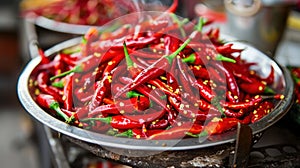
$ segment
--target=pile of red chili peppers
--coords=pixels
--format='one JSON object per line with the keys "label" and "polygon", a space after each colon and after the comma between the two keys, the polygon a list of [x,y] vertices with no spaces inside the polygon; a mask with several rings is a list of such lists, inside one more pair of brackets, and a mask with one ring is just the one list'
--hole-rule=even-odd
{"label": "pile of red chili peppers", "polygon": [[254,123],[272,111],[277,100],[283,99],[282,95],[274,92],[275,88],[271,87],[274,81],[274,71],[272,67],[269,75],[263,78],[249,68],[256,63],[247,62],[241,58],[242,49],[233,48],[233,44],[220,41],[219,28],[208,28],[204,30],[210,22],[202,18],[191,22],[185,19],[181,20],[171,13],[168,21],[156,19],[141,22],[137,25],[124,25],[115,31],[99,33],[95,28],[90,29],[84,36],[80,45],[63,50],[52,58],[45,56],[42,50],[40,50],[41,61],[34,71],[29,81],[29,86],[33,96],[38,104],[48,112],[60,119],[72,125],[104,134],[121,137],[131,137],[139,139],[178,139],[186,137],[197,137],[218,134],[234,129],[238,122],[245,124]]}
{"label": "pile of red chili peppers", "polygon": [[295,121],[298,124],[300,124],[300,92],[300,67],[290,66],[288,66],[288,68],[290,72],[292,77],[295,84],[295,103],[293,107],[293,108],[290,113],[291,119]]}
{"label": "pile of red chili peppers", "polygon": [[169,12],[175,12],[178,5],[178,0],[173,1],[169,8],[160,6],[161,9],[153,7],[149,9],[147,9],[147,5],[142,3],[137,6],[132,0],[117,0],[119,1],[111,0],[56,0],[45,5],[41,5],[36,7],[31,7],[37,4],[31,5],[27,5],[30,7],[25,7],[22,11],[22,15],[32,17],[32,13],[38,16],[43,16],[50,19],[61,22],[73,24],[84,25],[90,25],[101,26],[112,20],[122,16],[133,12],[137,12],[141,10],[160,10],[164,9]]}

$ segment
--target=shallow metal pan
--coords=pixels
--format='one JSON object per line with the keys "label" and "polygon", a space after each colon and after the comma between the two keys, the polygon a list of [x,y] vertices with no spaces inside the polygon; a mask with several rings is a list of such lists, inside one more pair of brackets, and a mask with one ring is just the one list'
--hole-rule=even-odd
{"label": "shallow metal pan", "polygon": [[[20,102],[29,114],[40,122],[61,133],[74,138],[87,142],[99,145],[105,147],[134,150],[153,151],[178,150],[184,150],[204,148],[229,143],[235,141],[236,131],[227,132],[220,135],[215,135],[210,137],[210,140],[205,140],[199,144],[199,138],[192,138],[173,140],[141,140],[115,137],[102,134],[96,133],[73,126],[67,124],[53,117],[37,105],[30,95],[28,87],[28,81],[31,74],[40,61],[40,57],[35,56],[25,67],[19,78],[17,86],[17,91]],[[250,62],[255,62],[258,64],[254,68],[259,73],[264,76],[268,75],[270,71],[270,64],[275,68],[275,81],[274,85],[284,85],[283,89],[278,91],[286,97],[277,103],[275,109],[263,118],[250,126],[253,131],[253,136],[260,134],[266,129],[272,125],[286,114],[292,105],[294,85],[288,70],[284,67],[280,66],[277,62],[263,53],[246,43],[242,42],[234,42],[234,45],[240,48],[246,48],[242,53],[242,58]],[[49,56],[53,56],[61,50],[75,45],[80,42],[81,38],[75,38],[56,45],[46,51],[45,54]]]}

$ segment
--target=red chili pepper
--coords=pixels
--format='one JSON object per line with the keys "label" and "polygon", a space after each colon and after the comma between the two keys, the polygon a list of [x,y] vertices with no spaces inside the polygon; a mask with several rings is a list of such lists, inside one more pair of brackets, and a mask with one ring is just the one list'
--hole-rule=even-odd
{"label": "red chili pepper", "polygon": [[[144,83],[165,73],[165,69],[170,66],[170,64],[172,61],[178,54],[180,52],[185,48],[195,35],[194,32],[177,50],[170,55],[165,56],[160,59],[159,59],[149,67],[140,72],[133,80],[132,83],[126,85],[122,90],[122,92],[116,93],[115,97],[119,97],[122,94],[129,91],[134,89],[140,85]],[[127,45],[128,47],[128,43],[126,43]]]}
{"label": "red chili pepper", "polygon": [[44,51],[40,48],[38,48],[38,52],[41,59],[41,62],[42,66],[44,64],[49,64],[51,60],[47,57],[45,55]]}
{"label": "red chili pepper", "polygon": [[68,76],[66,80],[66,81],[63,92],[64,92],[63,101],[64,99],[64,108],[68,110],[73,110],[73,76]]}
{"label": "red chili pepper", "polygon": [[94,93],[91,101],[89,105],[89,110],[91,111],[93,110],[102,103],[103,100],[109,89],[110,89],[111,77],[110,75],[107,75],[103,78],[102,79],[97,86],[97,87]]}
{"label": "red chili pepper", "polygon": [[241,102],[235,103],[225,102],[221,104],[225,107],[229,107],[227,108],[238,110],[238,109],[249,108],[255,106],[257,106],[263,99],[263,97],[261,96],[255,96],[255,98],[251,100],[245,101],[247,102]]}
{"label": "red chili pepper", "polygon": [[245,49],[234,49],[232,48],[233,44],[231,43],[229,44],[227,44],[219,46],[216,47],[217,52],[223,55],[229,55],[233,53],[237,52],[239,53],[243,51]]}
{"label": "red chili pepper", "polygon": [[150,104],[149,100],[146,98],[142,100],[144,101],[138,101],[139,97],[135,97],[129,99],[116,102],[112,104],[97,106],[92,112],[91,110],[87,117],[93,117],[98,115],[101,114],[104,116],[106,116],[110,114],[116,115],[117,114],[130,114],[134,113],[139,110],[144,110],[148,108]]}
{"label": "red chili pepper", "polygon": [[92,42],[97,40],[99,36],[99,32],[98,31],[95,27],[91,27],[83,37],[81,47],[81,55],[82,57],[86,57],[86,56],[90,55],[91,51],[91,45],[90,45]]}
{"label": "red chili pepper", "polygon": [[181,96],[180,98],[179,94],[174,93],[171,89],[170,91],[170,87],[167,86],[169,85],[167,85],[160,80],[158,79],[153,79],[155,80],[150,80],[148,83],[156,87],[161,90],[167,95],[173,97],[174,97],[178,100],[180,101],[181,100]]}
{"label": "red chili pepper", "polygon": [[292,75],[293,76],[299,78],[300,78],[300,68],[298,67],[288,67],[288,68],[290,71]]}
{"label": "red chili pepper", "polygon": [[244,82],[239,84],[240,88],[247,93],[255,95],[266,93],[269,93],[273,94],[276,92],[274,91],[263,82],[261,81],[256,81],[252,83],[246,83]]}
{"label": "red chili pepper", "polygon": [[208,124],[204,126],[204,128],[202,132],[198,134],[187,133],[187,135],[194,137],[198,137],[210,135],[220,134],[230,130],[236,127],[239,121],[238,119],[234,118],[223,118],[218,121],[212,121],[208,123]]}
{"label": "red chili pepper", "polygon": [[119,129],[128,129],[137,128],[141,128],[143,124],[142,122],[136,121],[130,119],[125,116],[121,115],[114,115],[116,116],[111,116],[103,118],[90,118],[82,119],[81,122],[94,121],[100,121],[110,125],[114,128]]}
{"label": "red chili pepper", "polygon": [[160,52],[155,52],[155,53],[147,51],[135,50],[131,51],[132,58],[133,57],[147,59],[158,59],[162,57],[164,55],[160,54]]}
{"label": "red chili pepper", "polygon": [[140,70],[140,69],[137,68],[136,65],[132,60],[129,55],[126,45],[125,41],[123,44],[125,57],[127,66],[127,69],[130,73],[133,78],[137,76],[139,74]]}
{"label": "red chili pepper", "polygon": [[114,115],[126,113],[132,113],[136,110],[132,104],[127,105],[129,104],[124,105],[122,108],[118,108],[121,107],[115,104],[109,104],[107,105],[102,105],[97,107],[91,111],[89,112],[88,116],[89,118],[102,114],[103,116]]}
{"label": "red chili pepper", "polygon": [[191,131],[195,133],[201,132],[203,128],[199,125],[194,125],[191,123],[187,123],[189,124],[184,124],[181,126],[175,126],[167,130],[162,131],[164,132],[158,133],[148,137],[147,139],[152,140],[159,140],[157,139],[163,140],[174,139],[183,138],[185,137],[187,132]]}
{"label": "red chili pepper", "polygon": [[[176,100],[176,99],[172,97],[168,97],[168,100],[173,107],[183,116],[190,119],[199,119],[199,121],[205,117],[206,117],[206,114],[204,114],[199,111],[197,106],[191,105],[189,104],[191,103],[183,102],[185,101],[180,102]],[[217,114],[220,115],[220,113]],[[205,120],[207,118],[203,119]]]}
{"label": "red chili pepper", "polygon": [[187,65],[183,63],[181,59],[177,57],[178,58],[175,58],[177,63],[179,75],[179,81],[182,86],[182,88],[183,92],[190,93],[190,94],[194,93],[195,90],[196,92],[196,87],[195,89],[191,83],[192,80],[189,80],[194,78],[194,76],[192,72],[193,71],[190,71],[188,66]]}
{"label": "red chili pepper", "polygon": [[274,108],[274,104],[272,102],[268,101],[265,101],[261,103],[257,109],[256,109],[252,112],[253,114],[251,119],[251,123],[253,123],[259,120],[269,113]]}
{"label": "red chili pepper", "polygon": [[200,96],[202,97],[206,100],[210,102],[215,96],[213,95],[212,91],[207,85],[203,84],[203,82],[202,81],[198,79],[198,80],[192,83],[193,85],[198,87],[199,89]]}
{"label": "red chili pepper", "polygon": [[153,130],[154,129],[164,129],[168,127],[169,123],[169,121],[165,119],[162,119],[158,121],[155,121],[148,126],[149,128],[149,129]]}
{"label": "red chili pepper", "polygon": [[177,63],[174,61],[173,60],[171,67],[169,68],[169,72],[166,73],[166,76],[167,84],[174,92],[179,91],[179,86],[178,82],[175,77],[176,76],[178,76],[177,71]]}
{"label": "red chili pepper", "polygon": [[63,112],[61,111],[59,103],[53,96],[46,94],[40,94],[36,97],[36,101],[42,108],[54,110],[56,113],[54,114],[62,118],[63,120],[64,118],[64,121],[68,123],[71,122],[70,118]]}
{"label": "red chili pepper", "polygon": [[[158,95],[160,94],[156,92],[156,90],[152,90],[146,86],[145,85],[141,85],[135,89],[137,90],[137,91],[141,93],[147,97],[149,97],[150,100],[152,100],[167,111],[171,111],[170,110],[166,105],[166,102],[165,102],[161,100],[161,96]],[[155,94],[150,93],[153,91],[154,91]]]}
{"label": "red chili pepper", "polygon": [[114,128],[119,129],[125,129],[140,128],[146,123],[151,122],[161,117],[165,114],[165,110],[161,110],[163,111],[154,111],[156,112],[147,111],[150,112],[142,115],[119,115],[111,116],[104,118],[86,118],[81,120],[81,122],[93,121],[100,121],[109,124]]}
{"label": "red chili pepper", "polygon": [[237,125],[239,121],[235,118],[224,118],[219,121],[215,122],[211,122],[207,124],[204,128],[204,130],[208,132],[209,135],[220,134],[222,133],[230,130],[237,126]]}
{"label": "red chili pepper", "polygon": [[176,10],[178,6],[178,0],[173,0],[173,2],[171,6],[167,9],[167,12],[171,13],[175,13]]}
{"label": "red chili pepper", "polygon": [[167,118],[168,122],[172,125],[177,122],[177,120],[179,116],[178,117],[178,112],[172,109],[173,110],[167,111]]}
{"label": "red chili pepper", "polygon": [[72,69],[51,77],[50,80],[53,80],[57,78],[60,78],[72,73],[87,72],[98,67],[99,63],[99,58],[98,58],[94,56],[89,56],[85,61],[76,66]]}
{"label": "red chili pepper", "polygon": [[226,76],[225,78],[224,74],[218,72],[215,68],[211,66],[207,66],[207,70],[209,73],[209,79],[210,79],[209,81],[213,80],[214,82],[219,84],[222,85],[226,84]]}
{"label": "red chili pepper", "polygon": [[196,78],[206,79],[210,79],[210,76],[207,69],[202,66],[198,65],[193,65],[195,66],[190,66],[190,68],[193,72],[193,74],[194,74]]}
{"label": "red chili pepper", "polygon": [[124,54],[122,53],[121,53],[117,55],[108,62],[107,65],[103,71],[102,78],[104,78],[104,76],[108,76],[112,74],[113,69],[115,69],[118,65],[124,58]]}
{"label": "red chili pepper", "polygon": [[215,63],[214,66],[221,72],[219,73],[224,73],[226,77],[227,85],[229,88],[229,89],[233,95],[236,100],[238,101],[239,95],[240,97],[240,93],[239,86],[237,84],[236,80],[233,75],[231,71],[230,71],[225,67],[222,65],[218,63]]}
{"label": "red chili pepper", "polygon": [[114,32],[106,31],[102,32],[101,37],[100,35],[100,40],[106,40],[110,38],[112,38],[116,39],[121,38],[130,33],[129,32],[129,31],[132,27],[133,26],[129,24],[125,24],[123,25],[119,28],[118,29],[113,31]]}
{"label": "red chili pepper", "polygon": [[59,93],[59,91],[49,86],[48,85],[49,76],[47,72],[43,71],[44,72],[40,72],[37,77],[38,88],[44,93],[48,94],[53,96],[57,101],[62,103],[63,102],[62,97]]}

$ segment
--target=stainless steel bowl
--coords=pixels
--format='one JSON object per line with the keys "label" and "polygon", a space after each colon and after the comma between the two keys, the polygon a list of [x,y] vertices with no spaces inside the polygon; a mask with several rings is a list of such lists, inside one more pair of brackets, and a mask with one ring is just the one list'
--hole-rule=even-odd
{"label": "stainless steel bowl", "polygon": [[[235,141],[236,131],[231,131],[218,135],[211,136],[210,140],[205,140],[200,143],[198,138],[190,138],[174,140],[141,140],[126,138],[120,138],[97,133],[93,132],[69,125],[57,119],[50,115],[40,107],[36,103],[31,96],[28,87],[28,81],[31,74],[41,60],[39,57],[34,57],[27,65],[19,77],[17,88],[19,99],[25,109],[34,118],[58,132],[83,141],[99,145],[104,147],[119,148],[133,150],[153,151],[176,150],[185,150],[203,148],[233,142]],[[285,98],[277,103],[274,110],[260,120],[255,123],[250,125],[253,131],[253,136],[257,135],[261,133],[285,115],[291,107],[293,100],[293,95],[294,85],[287,69],[281,66],[274,60],[255,48],[246,43],[240,42],[234,42],[234,46],[241,48],[246,48],[242,53],[242,58],[250,62],[256,62],[257,66],[252,67],[256,70],[263,76],[267,76],[270,71],[270,64],[275,68],[275,78],[274,87],[280,89],[277,91],[285,96]],[[47,50],[45,54],[49,56],[54,56],[58,51],[75,45],[80,42],[81,38],[75,38],[59,44]]]}

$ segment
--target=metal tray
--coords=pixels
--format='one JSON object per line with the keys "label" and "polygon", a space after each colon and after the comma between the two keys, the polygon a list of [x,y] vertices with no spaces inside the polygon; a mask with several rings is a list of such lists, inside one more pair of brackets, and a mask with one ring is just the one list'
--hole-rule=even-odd
{"label": "metal tray", "polygon": [[[235,141],[236,131],[231,131],[218,135],[210,136],[210,140],[206,139],[191,138],[172,140],[141,140],[126,138],[122,138],[110,136],[93,132],[69,125],[61,121],[50,115],[36,104],[29,92],[28,85],[28,81],[31,74],[40,61],[40,57],[36,55],[26,66],[18,79],[17,92],[20,102],[29,114],[40,122],[61,133],[74,138],[87,142],[99,145],[105,147],[120,149],[133,150],[150,151],[183,150],[196,149],[209,147],[233,142]],[[256,62],[257,66],[252,67],[263,76],[267,76],[270,71],[270,64],[275,68],[275,80],[274,85],[283,86],[281,90],[277,90],[286,97],[277,103],[275,109],[263,118],[250,126],[253,131],[253,136],[258,135],[284,116],[289,110],[293,102],[293,96],[294,84],[288,71],[285,67],[280,66],[277,62],[260,51],[248,44],[243,42],[233,42],[235,47],[246,48],[242,53],[242,58],[250,62]],[[63,49],[79,44],[81,38],[75,38],[56,45],[44,52],[48,56],[52,56]]]}

